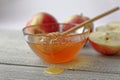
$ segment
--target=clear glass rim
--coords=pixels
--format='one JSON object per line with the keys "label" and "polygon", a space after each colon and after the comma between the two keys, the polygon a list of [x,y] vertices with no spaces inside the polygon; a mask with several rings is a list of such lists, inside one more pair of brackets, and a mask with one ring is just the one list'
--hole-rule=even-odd
{"label": "clear glass rim", "polygon": [[[36,26],[40,26],[38,25],[32,25],[28,26],[25,26],[22,30],[22,31],[24,35],[35,36],[47,36],[45,35],[49,33],[46,33],[34,34],[27,33],[25,30],[28,28]],[[68,25],[68,23],[48,23],[44,24],[39,24],[42,25],[53,25],[51,24],[60,25]],[[86,28],[89,30],[85,32],[85,29],[84,31],[85,27],[84,26],[80,28],[84,28],[83,31],[80,33],[75,33],[78,34],[86,33],[86,32],[89,33],[90,32],[90,28]],[[74,24],[70,23],[75,26],[75,25],[79,25],[78,24]]]}

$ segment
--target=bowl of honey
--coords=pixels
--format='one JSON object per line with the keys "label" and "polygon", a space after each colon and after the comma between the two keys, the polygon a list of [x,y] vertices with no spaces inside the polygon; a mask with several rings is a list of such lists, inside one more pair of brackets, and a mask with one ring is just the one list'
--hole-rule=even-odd
{"label": "bowl of honey", "polygon": [[[55,37],[46,36],[49,34],[53,34],[51,33],[44,33],[40,32],[38,33],[34,33],[34,34],[30,32],[30,29],[38,25],[33,25],[35,26],[28,26],[23,28],[23,31],[25,39],[29,46],[33,51],[36,55],[45,61],[51,63],[62,63],[70,61],[74,59],[78,54],[83,47],[84,45],[87,41],[90,31],[90,29],[88,28],[83,27],[78,30],[75,31],[75,32],[65,35],[53,36]],[[60,28],[59,31],[59,33],[62,33],[62,27],[68,24],[60,23],[58,24]],[[75,26],[75,25],[76,24],[72,25]],[[52,26],[54,26],[53,24]]]}

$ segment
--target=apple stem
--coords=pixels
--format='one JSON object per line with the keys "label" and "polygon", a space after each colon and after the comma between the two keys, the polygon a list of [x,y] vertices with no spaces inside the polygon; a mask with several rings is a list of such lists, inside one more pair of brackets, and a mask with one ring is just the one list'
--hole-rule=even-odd
{"label": "apple stem", "polygon": [[83,13],[80,13],[80,16],[83,17]]}

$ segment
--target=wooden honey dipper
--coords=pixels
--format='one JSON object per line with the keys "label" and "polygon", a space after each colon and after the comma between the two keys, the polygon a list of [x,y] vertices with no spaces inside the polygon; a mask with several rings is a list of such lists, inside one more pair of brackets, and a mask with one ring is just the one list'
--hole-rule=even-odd
{"label": "wooden honey dipper", "polygon": [[59,35],[57,36],[62,35],[66,35],[72,32],[73,32],[78,29],[89,23],[90,23],[99,19],[112,13],[120,9],[119,5],[118,7],[116,7],[105,12],[97,16],[95,16],[95,17],[84,22],[73,27],[64,32],[60,33],[54,32],[47,35],[50,36],[56,36]]}

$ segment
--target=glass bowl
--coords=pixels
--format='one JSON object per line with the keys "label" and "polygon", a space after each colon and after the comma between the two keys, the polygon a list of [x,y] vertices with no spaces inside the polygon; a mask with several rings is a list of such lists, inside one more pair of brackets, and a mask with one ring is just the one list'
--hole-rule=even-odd
{"label": "glass bowl", "polygon": [[[67,35],[63,35],[54,37],[49,38],[51,37],[45,36],[49,33],[43,34],[45,33],[39,33],[33,34],[31,31],[31,29],[39,25],[34,25],[32,26],[28,26],[24,28],[23,29],[24,36],[26,41],[30,47],[34,52],[36,54],[45,61],[49,62],[50,63],[60,63],[67,62],[72,60],[76,57],[79,52],[83,47],[87,40],[90,32],[90,29],[88,28],[83,27],[78,30],[77,30],[74,32]],[[67,26],[69,24],[60,23],[58,24],[60,29],[59,30],[60,34],[62,32],[62,28],[63,26]],[[49,25],[52,26],[50,25],[54,26],[53,24]],[[75,26],[75,25],[76,24],[72,25]],[[44,26],[43,24],[42,26]]]}

